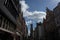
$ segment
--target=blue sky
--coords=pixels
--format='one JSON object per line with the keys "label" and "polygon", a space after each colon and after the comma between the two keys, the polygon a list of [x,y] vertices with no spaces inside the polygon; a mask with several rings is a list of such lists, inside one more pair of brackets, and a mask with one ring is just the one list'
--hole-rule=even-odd
{"label": "blue sky", "polygon": [[35,11],[36,10],[41,11],[45,11],[46,7],[50,8],[48,9],[53,9],[57,4],[60,0],[25,0],[27,4],[28,4],[30,8],[27,10],[31,11]]}
{"label": "blue sky", "polygon": [[59,1],[60,3],[60,0],[24,0],[20,1],[20,2],[22,6],[22,9],[21,7],[23,14],[23,15],[25,19],[28,29],[29,34],[30,32],[30,24],[32,23],[33,24],[33,28],[37,27],[36,26],[36,23],[41,22],[43,22],[43,18],[45,18],[46,12],[46,8],[47,6],[50,10],[54,10],[52,9],[55,8],[57,5]]}

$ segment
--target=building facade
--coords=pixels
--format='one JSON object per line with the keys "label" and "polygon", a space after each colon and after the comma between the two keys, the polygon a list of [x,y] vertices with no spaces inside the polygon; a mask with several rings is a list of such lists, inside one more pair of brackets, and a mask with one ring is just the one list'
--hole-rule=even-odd
{"label": "building facade", "polygon": [[46,29],[48,35],[47,36],[47,40],[51,40],[55,39],[55,32],[56,28],[55,21],[55,17],[53,11],[52,11],[47,8],[46,11],[47,9],[46,14],[47,12],[46,19],[46,27],[47,31]]}
{"label": "building facade", "polygon": [[60,40],[60,1],[58,4],[53,10],[55,17],[56,29],[56,33],[58,34],[57,39]]}
{"label": "building facade", "polygon": [[33,40],[33,24],[31,24],[30,33],[30,40]]}
{"label": "building facade", "polygon": [[46,28],[47,32],[50,31],[52,32],[52,30],[53,32],[56,26],[55,25],[55,17],[53,11],[52,11],[47,8],[46,11]]}
{"label": "building facade", "polygon": [[57,6],[52,10],[54,11],[52,11],[47,8],[46,14],[47,12],[46,18],[43,23],[44,23],[45,31],[46,36],[44,36],[48,39],[45,40],[60,40],[60,1]]}
{"label": "building facade", "polygon": [[27,38],[28,34],[28,30],[27,26],[25,22],[25,19],[23,17],[23,13],[21,11],[19,14],[18,22],[21,22],[18,24],[21,24],[20,28],[21,34],[22,32],[23,39]]}
{"label": "building facade", "polygon": [[34,32],[35,32],[34,35],[35,40],[43,40],[44,36],[44,28],[42,23],[40,22],[41,23],[37,23],[37,25]]}
{"label": "building facade", "polygon": [[[21,7],[20,7],[21,5],[19,6],[19,0],[0,0],[0,34],[1,36],[0,37],[1,40],[23,40],[21,39],[22,38],[22,32],[21,32],[21,23],[20,22],[18,22],[19,19],[18,18],[19,18],[19,14],[21,12]],[[20,9],[19,8],[20,7]],[[20,11],[19,10],[20,10]]]}

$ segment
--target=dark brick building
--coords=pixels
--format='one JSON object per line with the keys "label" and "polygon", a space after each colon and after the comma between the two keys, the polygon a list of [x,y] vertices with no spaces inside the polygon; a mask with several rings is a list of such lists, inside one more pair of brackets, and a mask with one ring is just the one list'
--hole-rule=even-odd
{"label": "dark brick building", "polygon": [[44,18],[44,23],[43,21],[44,25],[45,31],[46,36],[44,36],[48,39],[45,40],[60,40],[60,1],[57,6],[52,10],[54,11],[52,11],[47,8],[46,13],[47,13],[46,18],[45,20]]}
{"label": "dark brick building", "polygon": [[55,38],[55,31],[56,27],[55,22],[55,17],[53,11],[52,11],[47,8],[46,11],[47,9],[46,14],[46,27],[45,25],[46,30],[46,34],[47,40],[54,40]]}
{"label": "dark brick building", "polygon": [[56,29],[56,34],[58,34],[57,37],[58,40],[60,40],[60,1],[58,4],[53,10],[55,17]]}

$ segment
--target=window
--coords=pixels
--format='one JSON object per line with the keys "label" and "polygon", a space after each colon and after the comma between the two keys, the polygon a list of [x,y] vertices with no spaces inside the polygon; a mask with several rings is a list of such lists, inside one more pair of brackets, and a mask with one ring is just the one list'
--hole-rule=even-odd
{"label": "window", "polygon": [[6,30],[8,26],[8,21],[7,19],[6,26]]}
{"label": "window", "polygon": [[2,20],[1,15],[0,13],[0,28],[1,26]]}
{"label": "window", "polygon": [[7,4],[7,0],[5,0],[4,4],[6,5]]}
{"label": "window", "polygon": [[4,19],[3,29],[5,27],[5,23],[6,19]]}
{"label": "window", "polygon": [[4,22],[5,18],[3,16],[2,19],[2,29],[4,25]]}
{"label": "window", "polygon": [[15,27],[16,28],[14,24],[11,22],[9,22],[9,25],[8,30],[13,31],[15,31]]}

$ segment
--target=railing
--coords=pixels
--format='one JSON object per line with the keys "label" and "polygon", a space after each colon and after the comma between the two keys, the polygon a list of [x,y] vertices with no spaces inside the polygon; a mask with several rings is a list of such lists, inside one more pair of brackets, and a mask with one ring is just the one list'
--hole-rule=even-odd
{"label": "railing", "polygon": [[16,26],[7,18],[0,14],[0,27],[7,30],[14,32],[16,28]]}

